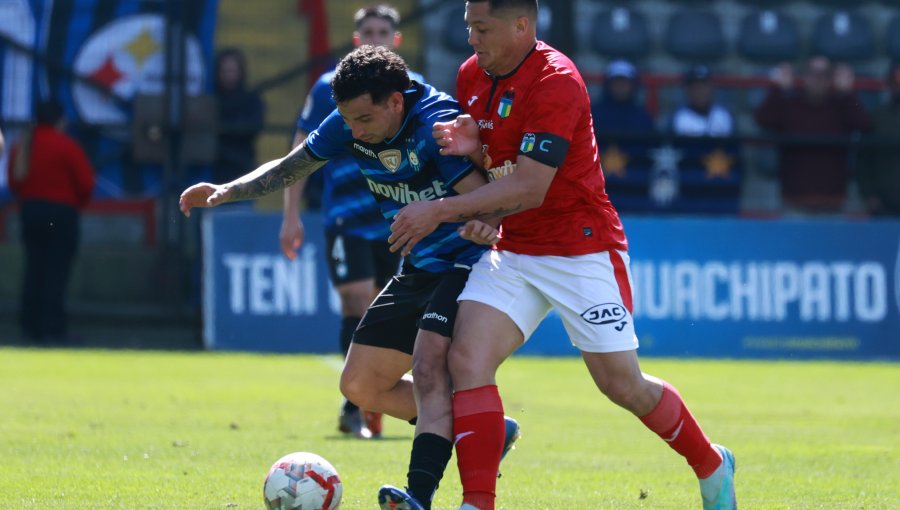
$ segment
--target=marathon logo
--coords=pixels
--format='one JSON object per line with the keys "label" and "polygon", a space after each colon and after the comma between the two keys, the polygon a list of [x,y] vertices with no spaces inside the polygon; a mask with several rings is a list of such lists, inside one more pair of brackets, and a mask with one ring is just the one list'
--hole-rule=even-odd
{"label": "marathon logo", "polygon": [[370,157],[371,158],[377,158],[377,156],[374,151],[363,146],[356,142],[353,143],[353,148],[362,153]]}
{"label": "marathon logo", "polygon": [[406,204],[417,201],[429,201],[446,195],[447,191],[441,181],[437,180],[433,180],[430,187],[421,190],[417,192],[410,189],[408,184],[402,182],[396,185],[387,184],[375,182],[367,178],[369,189],[374,193],[385,197],[399,203]]}
{"label": "marathon logo", "polygon": [[448,323],[448,318],[435,312],[429,312],[431,313],[424,314],[422,317],[423,320],[433,319],[444,323]]}

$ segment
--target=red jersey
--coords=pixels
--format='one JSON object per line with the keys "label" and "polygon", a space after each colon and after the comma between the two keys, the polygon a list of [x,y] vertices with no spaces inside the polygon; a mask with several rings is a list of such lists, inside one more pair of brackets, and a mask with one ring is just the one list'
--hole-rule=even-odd
{"label": "red jersey", "polygon": [[517,158],[521,154],[558,168],[541,206],[502,218],[502,238],[497,249],[530,255],[572,256],[611,250],[627,250],[627,242],[621,222],[605,191],[605,181],[600,165],[590,110],[589,94],[580,74],[569,58],[539,40],[536,46],[516,69],[504,76],[493,77],[480,68],[474,55],[461,65],[457,78],[457,93],[460,104],[479,126],[489,178],[494,180],[515,171]]}
{"label": "red jersey", "polygon": [[89,202],[95,182],[94,172],[86,155],[79,145],[65,134],[49,126],[39,125],[34,130],[31,146],[30,164],[27,175],[22,180],[16,179],[14,168],[19,146],[15,146],[11,149],[8,165],[8,181],[11,191],[22,200],[40,200],[67,205],[80,209]]}

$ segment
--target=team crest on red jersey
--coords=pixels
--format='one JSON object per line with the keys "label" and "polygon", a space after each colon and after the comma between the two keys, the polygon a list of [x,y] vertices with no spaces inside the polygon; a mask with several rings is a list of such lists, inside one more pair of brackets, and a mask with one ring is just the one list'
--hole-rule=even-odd
{"label": "team crest on red jersey", "polygon": [[498,109],[498,114],[500,118],[504,118],[508,117],[511,113],[512,108],[515,94],[514,90],[510,89],[503,93],[501,97]]}

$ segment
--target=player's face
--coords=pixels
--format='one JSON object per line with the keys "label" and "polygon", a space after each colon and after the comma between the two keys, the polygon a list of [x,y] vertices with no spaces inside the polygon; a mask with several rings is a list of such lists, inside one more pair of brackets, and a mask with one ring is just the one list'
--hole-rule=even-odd
{"label": "player's face", "polygon": [[345,122],[351,129],[353,138],[372,144],[380,143],[393,136],[399,131],[403,118],[403,96],[400,92],[396,92],[381,103],[373,103],[371,95],[367,93],[347,101],[337,104],[337,108]]}
{"label": "player's face", "polygon": [[479,66],[494,75],[501,75],[510,72],[519,64],[518,60],[521,56],[515,51],[517,38],[517,28],[515,18],[500,17],[492,15],[488,2],[467,2],[465,18],[468,25],[469,35],[468,42],[473,48],[477,57]]}
{"label": "player's face", "polygon": [[399,38],[399,33],[395,31],[394,26],[388,21],[380,18],[370,17],[362,21],[357,31],[353,34],[358,45],[366,45],[383,46],[389,48],[395,48]]}

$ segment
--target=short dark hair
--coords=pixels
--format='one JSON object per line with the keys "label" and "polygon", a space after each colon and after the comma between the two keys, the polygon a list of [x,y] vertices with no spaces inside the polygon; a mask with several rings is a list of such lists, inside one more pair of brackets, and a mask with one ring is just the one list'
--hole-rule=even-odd
{"label": "short dark hair", "polygon": [[467,0],[471,3],[489,2],[489,10],[493,13],[493,11],[506,9],[515,10],[526,10],[531,18],[536,19],[539,9],[538,0]]}
{"label": "short dark hair", "polygon": [[404,92],[410,85],[407,65],[401,57],[389,49],[380,46],[364,45],[359,47],[342,59],[338,65],[331,83],[334,100],[339,104],[370,93],[372,103],[383,103],[393,92]]}
{"label": "short dark hair", "polygon": [[64,117],[64,110],[60,103],[54,99],[40,101],[36,106],[35,111],[36,120],[38,124],[54,125]]}
{"label": "short dark hair", "polygon": [[390,23],[395,30],[401,22],[401,18],[398,11],[390,5],[384,4],[377,4],[361,8],[355,13],[354,18],[355,27],[358,30],[363,22],[370,18],[375,18],[384,20]]}

